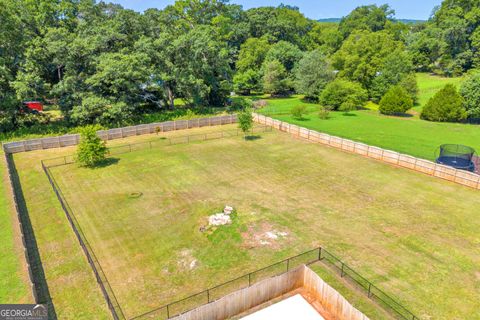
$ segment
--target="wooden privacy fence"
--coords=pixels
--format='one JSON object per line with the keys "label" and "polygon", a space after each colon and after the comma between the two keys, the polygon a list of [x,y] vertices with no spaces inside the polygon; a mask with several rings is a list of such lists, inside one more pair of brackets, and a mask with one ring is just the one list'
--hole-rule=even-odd
{"label": "wooden privacy fence", "polygon": [[278,130],[292,134],[293,136],[332,147],[341,150],[357,154],[378,160],[387,163],[406,168],[426,174],[456,183],[476,189],[480,189],[480,175],[451,167],[435,163],[431,161],[411,156],[369,145],[311,130],[262,115],[254,114],[254,120],[258,123],[273,127]]}
{"label": "wooden privacy fence", "polygon": [[[139,135],[150,134],[158,132],[164,132],[187,129],[230,124],[237,122],[237,116],[234,114],[221,116],[188,120],[182,120],[170,121],[159,123],[144,124],[140,125],[99,131],[96,133],[105,141]],[[77,134],[70,134],[61,136],[27,140],[15,142],[4,143],[3,146],[6,153],[16,153],[37,150],[73,146],[79,144],[80,136]]]}
{"label": "wooden privacy fence", "polygon": [[[205,315],[201,312],[214,312],[212,311],[198,311],[197,309],[203,306],[206,308],[225,297],[242,290],[247,289],[267,279],[274,278],[282,275],[296,269],[301,266],[305,265],[309,266],[313,264],[320,263],[339,273],[340,277],[352,283],[386,311],[396,318],[407,320],[416,320],[420,319],[394,299],[358,273],[342,261],[322,247],[308,251],[241,276],[203,291],[199,292],[187,297],[159,307],[129,319],[132,320],[147,319],[166,320],[170,319],[185,320],[191,318],[181,318],[188,314],[194,315],[193,311],[199,312],[199,315]],[[342,299],[337,294],[326,304],[336,302],[336,306],[341,312],[350,313],[355,312],[345,306],[341,307]],[[310,282],[310,287],[319,288],[326,288],[326,286],[317,282]],[[199,319],[216,319],[215,318],[205,317]],[[223,316],[226,314],[218,313]]]}
{"label": "wooden privacy fence", "polygon": [[357,309],[337,291],[329,285],[316,273],[309,268],[304,266],[303,269],[303,288],[307,290],[309,293],[314,295],[321,304],[335,319],[343,320],[366,320],[370,319]]}
{"label": "wooden privacy fence", "polygon": [[249,287],[242,289],[213,302],[173,318],[175,320],[201,320],[205,319],[214,320],[222,320],[227,319],[248,311],[256,307],[280,297],[293,291],[302,288],[307,291],[309,295],[313,295],[318,302],[336,319],[343,320],[369,320],[366,316],[354,307],[341,295],[334,289],[325,282],[314,272],[304,265],[295,269],[274,277],[264,280]]}

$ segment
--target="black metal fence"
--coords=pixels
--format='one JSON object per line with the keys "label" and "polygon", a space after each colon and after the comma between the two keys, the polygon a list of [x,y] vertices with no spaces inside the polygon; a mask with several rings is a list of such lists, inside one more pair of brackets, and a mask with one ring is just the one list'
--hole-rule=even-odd
{"label": "black metal fence", "polygon": [[318,262],[324,263],[335,270],[339,272],[342,278],[347,278],[363,289],[369,298],[374,299],[387,311],[395,317],[399,319],[412,320],[420,320],[415,315],[390,296],[373,284],[332,254],[322,247],[314,249],[276,263],[221,284],[177,301],[167,304],[143,314],[131,318],[131,320],[144,319],[154,319],[167,320],[190,311],[201,306],[215,301],[233,292],[249,287],[262,280],[280,275],[296,268],[302,265],[311,265]]}
{"label": "black metal fence", "polygon": [[115,320],[122,319],[126,319],[122,310],[108,281],[106,276],[93,250],[83,232],[81,227],[66,200],[54,177],[50,172],[49,168],[42,162],[42,167],[54,191],[71,226],[82,248],[93,271],[97,281],[106,300],[108,306]]}
{"label": "black metal fence", "polygon": [[[394,299],[322,247],[319,247],[260,269],[177,301],[162,306],[129,319],[169,319],[194,309],[200,306],[217,300],[224,296],[252,285],[262,280],[282,274],[301,265],[310,265],[314,263],[321,262],[339,272],[341,277],[349,279],[364,291],[368,297],[375,300],[393,315],[400,319],[413,320],[420,319]],[[74,163],[74,157],[71,155],[42,161],[42,167],[76,235],[99,284],[114,319],[126,319],[124,314],[102,268],[81,228],[49,168]],[[217,139],[242,135],[241,130],[231,130],[217,132],[173,137],[126,145],[110,148],[110,156],[163,146]],[[254,127],[250,134],[272,131],[272,127],[268,126]]]}

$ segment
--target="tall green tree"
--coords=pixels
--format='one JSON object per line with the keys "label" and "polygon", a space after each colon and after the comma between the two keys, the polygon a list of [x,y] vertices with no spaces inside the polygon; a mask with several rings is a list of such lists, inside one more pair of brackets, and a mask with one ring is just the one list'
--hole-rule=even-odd
{"label": "tall green tree", "polygon": [[291,86],[286,69],[280,61],[276,60],[268,61],[268,60],[264,62],[263,71],[263,89],[266,93],[270,93],[272,95],[282,95],[287,94]]}
{"label": "tall green tree", "polygon": [[333,71],[329,64],[325,55],[318,50],[307,52],[299,62],[297,68],[295,68],[295,88],[298,93],[304,94],[307,99],[314,100],[318,100],[320,94],[325,87],[334,77]]}
{"label": "tall green tree", "polygon": [[285,68],[287,72],[291,72],[302,57],[303,53],[300,48],[293,44],[285,41],[281,41],[271,46],[267,54],[266,53],[265,61],[273,61],[275,60],[281,62]]}
{"label": "tall green tree", "polygon": [[378,102],[387,91],[392,87],[400,83],[405,77],[413,72],[414,68],[410,54],[402,48],[393,51],[384,58],[381,64],[380,68],[372,82],[370,89],[370,96],[374,102]]}
{"label": "tall green tree", "polygon": [[223,104],[231,90],[231,71],[228,49],[225,44],[215,39],[213,27],[205,26],[199,26],[175,40],[172,45],[176,48],[175,63],[175,74],[178,91],[182,93],[182,97],[196,105],[213,106],[218,106]]}
{"label": "tall green tree", "polygon": [[384,30],[389,19],[392,19],[395,12],[387,5],[383,5],[379,7],[375,5],[369,5],[367,6],[361,6],[356,8],[348,15],[341,20],[339,27],[340,32],[343,34],[344,38],[346,38],[355,31],[363,30],[373,32]]}
{"label": "tall green tree", "polygon": [[306,36],[312,27],[313,22],[308,20],[302,13],[300,13],[298,8],[282,5],[276,8],[274,7],[262,7],[250,9],[246,12],[248,21],[250,26],[250,33],[253,37],[260,38],[265,36],[273,42],[286,41],[291,43],[303,49],[307,46]]}
{"label": "tall green tree", "polygon": [[394,52],[402,51],[404,46],[401,42],[394,40],[392,35],[385,31],[374,32],[364,31],[356,31],[347,38],[340,49],[336,52],[332,58],[333,62],[333,67],[340,71],[339,76],[362,84],[364,88],[370,89],[374,80],[384,65],[384,60]]}
{"label": "tall green tree", "polygon": [[469,118],[476,119],[480,119],[480,72],[472,72],[467,79],[460,88],[460,93],[464,99],[465,103],[465,107]]}

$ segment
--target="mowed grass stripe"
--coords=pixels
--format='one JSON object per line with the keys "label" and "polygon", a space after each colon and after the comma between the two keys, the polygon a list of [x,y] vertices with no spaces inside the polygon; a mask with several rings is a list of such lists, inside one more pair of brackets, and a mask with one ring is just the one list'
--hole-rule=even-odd
{"label": "mowed grass stripe", "polygon": [[40,158],[51,158],[72,149],[56,150],[16,154],[14,158],[31,222],[33,227],[48,285],[58,319],[107,319],[111,316],[91,269],[56,197],[41,167]]}
{"label": "mowed grass stripe", "polygon": [[[120,155],[117,164],[93,170],[68,166],[52,169],[104,268],[121,304],[128,316],[132,316],[294,254],[321,244],[343,257],[345,261],[421,316],[443,319],[476,317],[479,309],[478,277],[480,258],[477,252],[479,223],[475,209],[480,205],[480,195],[477,191],[361,157],[295,139],[283,133],[263,134],[261,139],[249,142],[236,138],[164,147]],[[239,210],[239,223],[208,238],[198,231],[207,216],[220,210],[226,204],[231,204]],[[288,232],[288,236],[269,245],[251,245],[247,240],[274,230]],[[132,192],[143,192],[143,197],[134,200],[128,196]],[[188,264],[196,258],[197,264],[191,271]]]}
{"label": "mowed grass stripe", "polygon": [[33,298],[30,287],[26,263],[18,220],[14,207],[13,200],[13,196],[10,191],[10,182],[8,176],[4,154],[0,150],[0,173],[2,178],[2,183],[0,183],[0,303],[4,304],[9,303],[26,303],[33,302]]}

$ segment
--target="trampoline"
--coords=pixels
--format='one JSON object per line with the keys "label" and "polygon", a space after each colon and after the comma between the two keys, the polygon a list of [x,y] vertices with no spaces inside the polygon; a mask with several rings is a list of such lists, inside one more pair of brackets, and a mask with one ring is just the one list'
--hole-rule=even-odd
{"label": "trampoline", "polygon": [[436,156],[436,163],[453,167],[457,169],[473,172],[475,171],[475,165],[472,159],[476,152],[473,148],[467,146],[461,145],[450,144],[446,144],[441,146],[437,149]]}

